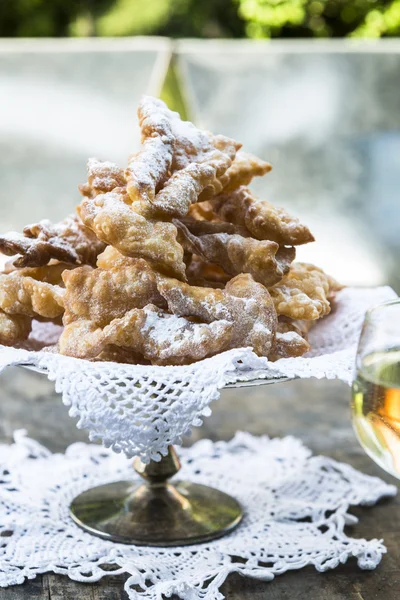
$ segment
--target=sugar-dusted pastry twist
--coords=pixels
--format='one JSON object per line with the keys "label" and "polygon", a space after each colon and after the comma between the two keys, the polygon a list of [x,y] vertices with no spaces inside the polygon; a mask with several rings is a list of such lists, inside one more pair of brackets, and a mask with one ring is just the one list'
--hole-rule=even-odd
{"label": "sugar-dusted pastry twist", "polygon": [[93,358],[101,354],[110,345],[129,349],[155,364],[182,365],[197,361],[222,351],[226,346],[230,339],[232,324],[223,320],[208,324],[204,323],[194,323],[186,319],[169,314],[153,305],[149,304],[142,309],[134,309],[127,311],[121,318],[116,318],[103,328],[97,328],[89,321],[71,323],[68,327],[68,335],[63,334],[60,339],[60,349],[62,353],[84,358]]}
{"label": "sugar-dusted pastry twist", "polygon": [[101,193],[105,193],[112,190],[117,187],[121,187],[126,185],[126,181],[123,169],[117,166],[116,164],[109,161],[100,161],[95,158],[89,158],[87,164],[88,180],[86,184],[79,185],[78,188],[83,196],[93,197]]}
{"label": "sugar-dusted pastry twist", "polygon": [[243,185],[248,185],[255,176],[262,176],[271,171],[272,167],[269,163],[247,152],[239,151],[236,155],[234,160],[231,166],[220,179],[224,193],[228,193]]}
{"label": "sugar-dusted pastry twist", "polygon": [[145,359],[149,360],[154,364],[162,365],[167,364],[177,365],[188,364],[216,354],[224,350],[229,342],[231,336],[232,324],[225,320],[216,321],[211,323],[197,323],[169,314],[154,306],[149,305],[141,310],[133,310],[129,312],[121,319],[121,324],[114,320],[104,331],[105,339],[119,346],[130,347],[142,354]]}
{"label": "sugar-dusted pastry twist", "polygon": [[181,170],[174,173],[152,202],[152,205],[157,211],[161,215],[172,217],[182,217],[187,214],[191,205],[196,203],[202,191],[214,181],[218,170],[223,165],[225,170],[231,161],[228,156],[216,150],[212,154],[210,158],[207,162],[199,163],[192,163]]}
{"label": "sugar-dusted pastry twist", "polygon": [[[125,256],[143,258],[149,261],[158,269],[181,279],[185,279],[185,264],[183,260],[183,249],[177,240],[177,230],[174,224],[150,219],[136,211],[136,206],[130,206],[124,203],[122,194],[117,187],[113,192],[99,195],[94,198],[83,198],[79,208],[79,213],[84,224],[92,230],[100,240],[114,247]],[[139,210],[142,205],[138,204]]]}
{"label": "sugar-dusted pastry twist", "polygon": [[225,194],[233,191],[240,186],[244,185],[248,185],[255,176],[262,176],[269,172],[272,168],[270,164],[247,152],[238,151],[230,167],[214,182],[213,186],[210,186],[201,193],[199,197],[199,202],[202,202],[222,192]]}
{"label": "sugar-dusted pastry twist", "polygon": [[280,282],[269,288],[278,315],[283,315],[296,320],[312,320],[320,318],[328,314],[331,310],[330,299],[331,292],[338,285],[333,278],[328,275],[321,269],[311,264],[303,263],[293,263],[288,273]]}
{"label": "sugar-dusted pastry twist", "polygon": [[240,144],[224,136],[218,136],[199,130],[191,123],[182,121],[178,114],[172,111],[160,100],[144,96],[138,110],[139,122],[142,133],[142,149],[130,157],[128,167],[126,171],[127,189],[132,202],[139,201],[149,201],[158,215],[184,216],[192,203],[196,202],[201,192],[213,183],[229,168]]}
{"label": "sugar-dusted pastry twist", "polygon": [[[172,134],[171,144],[173,151],[171,168],[172,172],[183,169],[192,163],[201,163],[208,162],[211,153],[216,150],[228,156],[232,162],[237,152],[240,148],[241,144],[223,135],[215,135],[207,131],[201,130],[189,121],[183,121],[178,113],[170,110],[165,103],[159,100],[144,95],[139,108],[139,121],[141,125],[143,143],[153,132],[153,123],[156,122],[159,128],[157,132],[160,136],[167,131]],[[142,114],[146,114],[148,121],[142,121]],[[147,122],[150,124],[148,130],[144,127]],[[222,175],[223,170],[219,170],[218,176]]]}
{"label": "sugar-dusted pastry twist", "polygon": [[22,255],[14,261],[14,265],[18,267],[46,265],[52,259],[74,264],[95,264],[97,256],[104,248],[104,244],[98,240],[92,232],[80,222],[77,216],[70,216],[57,224],[52,224],[48,219],[25,227],[22,234],[12,232],[0,236],[0,252],[9,256],[20,254]]}
{"label": "sugar-dusted pastry twist", "polygon": [[217,215],[224,220],[241,226],[245,226],[254,237],[260,240],[272,240],[282,245],[298,245],[312,242],[314,238],[308,228],[284,209],[275,207],[267,201],[256,198],[249,189],[243,186],[233,191],[217,196],[209,202]]}
{"label": "sugar-dusted pastry twist", "polygon": [[277,318],[271,297],[265,287],[254,281],[250,274],[242,274],[235,277],[228,282],[223,290],[192,286],[169,278],[158,276],[158,289],[167,302],[169,310],[175,315],[189,317],[195,317],[205,322],[211,322],[215,320],[225,320],[232,323],[231,338],[227,348],[245,347],[250,345],[259,356],[267,356],[274,342],[277,325]]}
{"label": "sugar-dusted pastry twist", "polygon": [[142,132],[142,148],[136,153],[130,156],[125,174],[127,182],[127,190],[132,202],[137,201],[149,201],[153,200],[159,187],[167,180],[172,163],[175,138],[173,134],[167,108],[162,101],[145,95],[142,99],[138,109],[139,124]]}
{"label": "sugar-dusted pastry twist", "polygon": [[185,225],[176,221],[181,236],[182,242],[186,250],[200,256],[208,262],[219,265],[227,273],[233,275],[248,273],[257,281],[268,287],[278,282],[288,271],[291,263],[295,257],[295,249],[291,247],[281,247],[274,241],[261,241],[251,238],[246,238],[240,235],[224,233],[207,234],[200,236],[193,235]]}
{"label": "sugar-dusted pastry twist", "polygon": [[[158,291],[156,277],[149,265],[143,260],[128,259],[132,262],[126,265],[122,264],[107,269],[83,267],[64,273],[64,279],[66,287],[64,324],[65,328],[61,336],[59,343],[61,353],[82,358],[94,358],[102,353],[109,354],[108,346],[126,347],[157,364],[163,364],[163,360],[168,360],[172,364],[183,364],[188,361],[200,359],[219,351],[227,344],[231,327],[228,323],[210,327],[188,322],[184,319],[178,320],[163,312],[161,307],[166,307],[166,301]],[[148,305],[153,307],[148,313],[138,310]],[[158,322],[158,326],[150,327],[151,318]],[[146,342],[147,330],[153,333]],[[175,346],[171,343],[175,340]]]}
{"label": "sugar-dusted pastry twist", "polygon": [[106,269],[99,268],[93,269],[87,266],[64,272],[63,277],[66,289],[64,301],[65,311],[63,322],[66,327],[63,335],[68,336],[68,324],[77,321],[89,321],[97,327],[104,327],[112,320],[120,317],[133,308],[141,308],[150,303],[165,307],[165,302],[158,291],[155,274],[147,262],[141,259],[131,259],[129,264],[118,264],[113,267]]}

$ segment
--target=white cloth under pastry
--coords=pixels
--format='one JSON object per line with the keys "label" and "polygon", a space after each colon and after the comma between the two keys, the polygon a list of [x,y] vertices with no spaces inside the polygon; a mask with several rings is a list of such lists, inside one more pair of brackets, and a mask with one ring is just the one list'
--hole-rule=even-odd
{"label": "white cloth under pastry", "polygon": [[[216,487],[238,499],[244,509],[245,516],[241,524],[230,534],[217,540],[192,546],[165,548],[137,547],[103,540],[81,530],[69,517],[69,504],[76,495],[89,488],[120,479],[138,478],[129,460],[97,445],[75,443],[62,454],[53,454],[18,431],[13,445],[0,445],[0,507],[1,563],[0,586],[5,587],[21,583],[42,573],[51,572],[65,575],[76,581],[91,582],[122,573],[126,574],[125,590],[130,600],[158,600],[176,595],[183,600],[222,600],[220,588],[229,574],[236,573],[267,582],[287,571],[311,565],[321,572],[334,568],[354,557],[361,569],[373,569],[378,565],[386,549],[381,540],[348,537],[344,532],[345,525],[357,523],[357,519],[348,512],[351,505],[372,505],[382,497],[395,496],[396,488],[375,477],[366,476],[347,465],[322,456],[314,456],[295,438],[272,439],[241,433],[229,442],[200,441],[190,448],[180,450],[182,468],[180,478]],[[112,573],[102,567],[111,564],[116,566]]]}

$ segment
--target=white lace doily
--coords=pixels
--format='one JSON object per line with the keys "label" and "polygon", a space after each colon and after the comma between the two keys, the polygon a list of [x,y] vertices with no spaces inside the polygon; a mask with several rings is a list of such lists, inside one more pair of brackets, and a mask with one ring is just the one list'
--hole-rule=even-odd
{"label": "white lace doily", "polygon": [[[62,394],[63,402],[70,407],[70,416],[79,417],[78,428],[88,428],[91,440],[101,440],[106,447],[111,447],[117,452],[123,451],[129,457],[139,455],[143,461],[156,460],[167,453],[168,444],[178,444],[191,427],[201,425],[202,417],[210,415],[210,403],[219,397],[221,388],[230,383],[242,381],[275,379],[281,377],[339,378],[350,383],[354,366],[357,343],[365,313],[369,307],[396,297],[395,291],[388,287],[374,288],[348,288],[339,293],[336,308],[329,316],[321,320],[310,332],[311,352],[304,357],[278,360],[274,363],[256,356],[250,348],[231,350],[191,365],[175,367],[141,366],[111,363],[91,362],[41,351],[37,352],[0,346],[0,370],[8,365],[32,365],[46,372],[50,380],[55,381],[56,391]],[[49,327],[37,326],[34,331],[34,342],[49,335]]]}
{"label": "white lace doily", "polygon": [[152,548],[117,544],[97,538],[81,530],[69,516],[68,506],[76,495],[93,486],[121,479],[139,479],[126,458],[96,445],[77,443],[69,447],[65,454],[51,454],[46,448],[17,432],[14,445],[0,445],[0,532],[2,543],[0,547],[0,586],[10,586],[49,571],[66,575],[77,581],[93,582],[111,574],[102,567],[107,564],[115,565],[114,574],[127,573],[125,588],[130,600],[156,600],[176,594],[184,600],[222,600],[219,589],[228,575],[233,572],[266,581],[286,571],[312,565],[319,571],[330,570],[354,556],[362,569],[374,569],[386,550],[381,540],[354,539],[345,535],[344,526],[358,522],[348,511],[350,505],[371,505],[382,497],[395,495],[396,488],[376,478],[364,475],[349,466],[322,456],[314,456],[296,438],[271,439],[240,433],[230,442],[211,443],[208,439],[198,442],[191,449],[181,449],[182,468],[179,478],[214,486],[236,497],[244,508],[245,516],[238,528],[224,538],[195,546],[168,548]]}

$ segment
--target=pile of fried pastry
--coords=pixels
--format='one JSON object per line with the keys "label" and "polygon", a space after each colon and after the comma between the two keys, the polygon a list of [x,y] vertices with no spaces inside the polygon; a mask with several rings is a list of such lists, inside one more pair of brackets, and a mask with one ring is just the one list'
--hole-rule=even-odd
{"label": "pile of fried pastry", "polygon": [[314,240],[307,226],[284,210],[256,197],[247,186],[254,176],[262,176],[272,169],[269,164],[241,150],[241,144],[227,137],[202,131],[173,112],[159,99],[144,96],[138,109],[142,140],[140,150],[129,157],[126,169],[93,158],[88,161],[88,180],[79,188],[83,198],[75,214],[56,224],[44,221],[25,227],[22,234],[13,232],[0,236],[0,252],[13,257],[0,275],[0,344],[20,345],[29,337],[33,321],[51,321],[64,326],[55,351],[72,357],[142,364],[173,365],[189,364],[232,348],[252,347],[256,354],[271,359],[300,356],[309,350],[308,331],[315,322],[329,313],[336,291],[341,288],[332,278],[314,265],[294,262],[297,246]]}

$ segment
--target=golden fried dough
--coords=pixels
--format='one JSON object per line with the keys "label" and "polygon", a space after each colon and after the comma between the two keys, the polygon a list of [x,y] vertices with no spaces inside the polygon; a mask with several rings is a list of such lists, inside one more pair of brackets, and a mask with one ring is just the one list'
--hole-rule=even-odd
{"label": "golden fried dough", "polygon": [[75,321],[89,321],[97,327],[104,327],[113,319],[121,317],[129,310],[133,308],[141,308],[150,303],[162,306],[166,304],[158,292],[155,275],[149,265],[143,259],[132,259],[132,264],[123,266],[119,265],[108,269],[93,269],[87,266],[64,272],[63,277],[65,283],[66,291],[64,302],[65,310],[63,321],[66,326]]}
{"label": "golden fried dough", "polygon": [[127,180],[127,190],[132,202],[137,201],[149,201],[153,200],[159,187],[166,181],[172,162],[175,138],[172,132],[170,120],[168,114],[164,114],[168,109],[162,101],[145,95],[140,104],[138,110],[139,123],[142,134],[142,147],[140,151],[132,155],[129,159],[125,175]]}
{"label": "golden fried dough", "polygon": [[[173,158],[171,168],[172,172],[183,169],[192,163],[204,163],[209,161],[210,155],[214,154],[216,150],[228,156],[231,162],[235,157],[236,153],[240,148],[241,144],[223,135],[215,135],[209,132],[200,130],[192,123],[188,121],[183,121],[178,113],[170,110],[161,100],[155,100],[148,97],[143,97],[142,104],[153,104],[157,110],[157,117],[168,121],[174,138],[173,145]],[[225,169],[217,171],[217,176],[221,176]]]}
{"label": "golden fried dough", "polygon": [[10,346],[14,345],[27,339],[30,333],[32,320],[29,316],[16,314],[8,314],[1,310],[0,311],[0,344]]}
{"label": "golden fried dough", "polygon": [[222,268],[217,265],[205,262],[201,257],[195,255],[191,255],[191,258],[186,270],[186,274],[189,285],[208,287],[224,287],[227,282],[231,279],[231,276],[225,273]]}
{"label": "golden fried dough", "polygon": [[[139,105],[138,114],[142,135],[142,149],[130,157],[126,172],[127,190],[132,201],[149,201],[163,214],[171,214],[175,216],[181,216],[186,213],[190,204],[196,201],[200,192],[216,178],[222,175],[230,165],[240,144],[223,136],[216,136],[198,129],[191,123],[182,121],[178,114],[172,111],[160,100],[145,96]],[[186,198],[178,203],[178,210],[169,204],[176,202],[175,195],[177,191]],[[182,169],[185,173],[170,180],[168,176]],[[187,204],[186,212],[182,211]],[[162,194],[157,198],[157,192]]]}
{"label": "golden fried dough", "polygon": [[0,273],[0,344],[9,345],[14,345],[27,339],[30,333],[33,318],[40,320],[59,322],[64,309],[63,304],[64,291],[60,285],[62,284],[61,273],[72,267],[63,263],[56,263],[51,265],[18,269],[14,268],[6,273]]}
{"label": "golden fried dough", "polygon": [[139,257],[150,261],[157,269],[182,279],[185,279],[185,264],[183,260],[183,249],[177,240],[177,229],[172,223],[157,221],[149,219],[135,211],[133,206],[128,206],[122,201],[119,193],[115,191],[99,195],[95,198],[83,198],[79,208],[79,213],[85,225],[91,229],[99,239],[115,248],[124,255],[133,258]]}
{"label": "golden fried dough", "polygon": [[232,324],[224,320],[214,322],[209,324],[203,323],[194,323],[184,318],[168,314],[154,306],[150,305],[141,310],[133,310],[129,312],[121,319],[122,323],[112,322],[104,331],[106,340],[115,344],[133,348],[154,364],[162,365],[167,364],[177,365],[188,364],[216,354],[224,350],[230,340]]}
{"label": "golden fried dough", "polygon": [[190,233],[196,236],[202,236],[208,234],[224,233],[233,234],[238,234],[244,237],[249,237],[249,234],[246,228],[240,227],[224,221],[214,221],[198,220],[188,217],[178,220],[174,219],[171,221],[175,224],[181,223],[186,226]]}
{"label": "golden fried dough", "polygon": [[278,319],[278,332],[285,333],[291,331],[295,332],[304,339],[308,341],[308,334],[310,330],[315,324],[315,320],[295,320],[285,316],[281,315]]}
{"label": "golden fried dough", "polygon": [[78,220],[78,216],[70,216],[54,226],[48,219],[24,228],[23,235],[13,232],[0,236],[0,252],[9,256],[17,254],[23,255],[14,261],[15,266],[20,267],[33,266],[33,267],[45,265],[52,259],[74,264],[95,264],[97,256],[104,248],[104,244],[98,240],[94,234]]}
{"label": "golden fried dough", "polygon": [[220,179],[224,193],[228,193],[231,192],[242,185],[248,185],[255,176],[262,176],[271,171],[272,167],[270,164],[249,153],[240,151],[236,155],[236,157],[231,166]]}
{"label": "golden fried dough", "polygon": [[87,165],[87,182],[79,187],[83,197],[75,215],[55,225],[46,220],[26,227],[22,234],[12,233],[0,236],[0,251],[9,256],[20,254],[0,275],[0,344],[17,345],[28,338],[33,320],[63,322],[64,329],[54,351],[81,359],[157,365],[185,365],[233,348],[251,347],[257,355],[273,360],[300,356],[309,350],[308,331],[311,325],[329,312],[340,285],[318,268],[308,264],[294,263],[297,246],[314,240],[308,228],[287,212],[255,197],[247,187],[253,177],[265,175],[271,168],[270,164],[240,149],[241,144],[225,136],[201,130],[172,111],[159,99],[143,96],[138,109],[141,148],[129,157],[127,168],[123,169],[111,162],[90,158]]}
{"label": "golden fried dough", "polygon": [[230,167],[218,178],[214,185],[209,187],[202,192],[199,197],[200,202],[207,200],[213,196],[222,193],[230,193],[240,186],[249,184],[254,176],[262,176],[271,170],[271,165],[255,156],[245,152],[239,151]]}
{"label": "golden fried dough", "polygon": [[[25,267],[18,270],[18,275],[26,277],[30,277],[38,281],[46,282],[50,284],[63,286],[62,273],[66,270],[70,270],[76,267],[75,266],[67,263],[58,262],[54,262],[50,264],[38,267]],[[18,269],[14,268],[8,272],[16,271]]]}
{"label": "golden fried dough", "polygon": [[243,186],[229,193],[217,196],[210,201],[212,208],[222,219],[241,226],[245,226],[254,237],[260,240],[271,240],[283,245],[298,245],[312,242],[314,238],[306,225],[300,223],[299,219],[290,215],[285,209],[275,207],[267,201],[256,198],[248,188]]}
{"label": "golden fried dough", "polygon": [[131,349],[153,363],[159,365],[168,364],[177,365],[188,364],[219,352],[223,350],[229,341],[232,325],[226,321],[219,321],[208,324],[202,323],[194,323],[186,319],[171,315],[150,304],[142,309],[133,309],[125,313],[123,317],[115,319],[103,329],[97,328],[89,321],[72,323],[65,330],[60,339],[60,349],[61,353],[83,358],[93,358],[101,354],[108,345]]}
{"label": "golden fried dough", "polygon": [[275,341],[268,359],[272,361],[278,360],[281,358],[292,358],[301,356],[311,349],[308,342],[297,333],[294,331],[281,332],[277,331],[275,338]]}
{"label": "golden fried dough", "polygon": [[299,319],[312,320],[320,318],[328,314],[331,309],[329,300],[330,290],[336,282],[319,268],[313,265],[304,263],[294,263],[290,268],[289,273],[278,283],[269,289],[271,295],[278,315],[284,315],[293,319]]}
{"label": "golden fried dough", "polygon": [[159,215],[174,217],[182,217],[187,214],[191,205],[197,202],[199,196],[202,191],[214,181],[219,164],[229,164],[230,160],[227,156],[215,150],[216,157],[204,163],[192,163],[183,169],[174,173],[152,202],[152,205]]}
{"label": "golden fried dough", "polygon": [[192,286],[172,279],[160,276],[158,278],[158,289],[167,302],[169,310],[175,315],[189,317],[195,317],[205,322],[225,320],[232,323],[231,339],[226,348],[231,348],[251,346],[258,355],[267,357],[273,343],[277,326],[277,319],[272,300],[266,288],[254,281],[250,274],[241,274],[230,280],[223,290]]}
{"label": "golden fried dough", "polygon": [[21,275],[17,270],[8,274],[0,274],[0,309],[8,314],[23,315],[34,318],[41,317],[48,319],[54,319],[63,314],[64,309],[63,304],[64,290],[59,286],[35,280],[34,278]]}
{"label": "golden fried dough", "polygon": [[100,161],[95,158],[90,158],[87,163],[88,179],[87,183],[79,186],[78,188],[83,196],[94,197],[98,194],[111,191],[115,188],[125,186],[126,182],[124,171],[115,164],[109,161]]}
{"label": "golden fried dough", "polygon": [[201,236],[194,236],[184,224],[176,221],[185,249],[200,256],[207,261],[219,265],[227,274],[236,275],[242,273],[249,273],[257,281],[268,287],[280,281],[284,275],[289,270],[290,264],[295,259],[295,248],[280,247],[275,241],[261,241],[251,238],[246,238],[240,235],[223,233],[209,234]]}
{"label": "golden fried dough", "polygon": [[103,253],[100,254],[97,259],[97,267],[104,269],[110,269],[116,267],[127,266],[132,265],[136,265],[139,259],[127,257],[122,254],[112,246],[107,246]]}
{"label": "golden fried dough", "polygon": [[308,342],[308,332],[314,321],[293,320],[283,316],[279,317],[277,331],[274,344],[268,359],[274,361],[283,358],[291,358],[301,356],[310,350],[310,345]]}
{"label": "golden fried dough", "polygon": [[196,204],[192,204],[189,209],[187,216],[194,219],[202,221],[220,221],[219,217],[216,214],[213,210],[211,204],[207,201],[203,202],[197,202]]}

